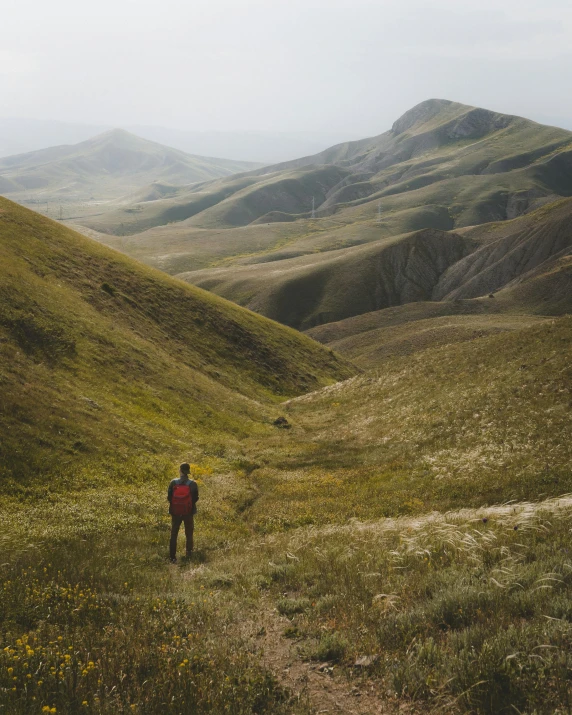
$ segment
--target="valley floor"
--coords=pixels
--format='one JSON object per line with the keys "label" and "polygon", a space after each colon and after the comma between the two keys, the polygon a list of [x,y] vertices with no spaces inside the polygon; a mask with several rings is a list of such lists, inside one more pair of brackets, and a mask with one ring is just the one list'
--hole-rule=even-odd
{"label": "valley floor", "polygon": [[88,486],[52,480],[25,496],[16,489],[0,498],[2,524],[0,692],[1,711],[7,713],[319,713],[331,712],[566,713],[572,704],[572,488],[570,427],[572,318],[564,317],[466,343],[432,348],[277,406],[292,427],[260,430],[192,466],[201,489],[193,560],[167,565],[166,464],[122,476],[121,483],[106,477],[104,465]]}

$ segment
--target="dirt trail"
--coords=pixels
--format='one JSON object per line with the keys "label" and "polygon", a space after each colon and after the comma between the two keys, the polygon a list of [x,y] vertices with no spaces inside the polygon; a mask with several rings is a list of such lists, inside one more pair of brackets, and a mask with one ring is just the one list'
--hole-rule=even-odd
{"label": "dirt trail", "polygon": [[308,702],[316,714],[375,715],[392,711],[376,692],[373,685],[365,680],[357,680],[354,687],[346,679],[332,674],[328,664],[314,664],[303,661],[297,651],[298,643],[283,636],[285,629],[293,624],[285,617],[281,616],[267,603],[267,608],[261,609],[257,642],[260,652],[261,662],[295,698],[303,703]]}

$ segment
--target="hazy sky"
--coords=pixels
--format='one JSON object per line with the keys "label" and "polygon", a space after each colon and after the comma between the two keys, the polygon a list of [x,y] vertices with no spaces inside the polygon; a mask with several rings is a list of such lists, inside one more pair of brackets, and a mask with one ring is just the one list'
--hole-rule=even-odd
{"label": "hazy sky", "polygon": [[572,2],[568,0],[480,0],[476,3],[457,0],[195,0],[0,0],[0,115],[118,125],[153,124],[185,129],[304,131],[343,132],[350,138],[384,132],[404,110],[429,97],[440,97],[572,126]]}

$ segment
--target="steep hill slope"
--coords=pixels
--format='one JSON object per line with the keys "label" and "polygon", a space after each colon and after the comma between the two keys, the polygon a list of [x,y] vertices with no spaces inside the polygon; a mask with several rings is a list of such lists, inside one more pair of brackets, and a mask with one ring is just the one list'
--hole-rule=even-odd
{"label": "steep hill slope", "polygon": [[429,299],[446,268],[454,264],[472,250],[472,243],[457,234],[425,229],[413,234],[380,241],[363,246],[306,257],[246,266],[181,274],[182,278],[243,304],[280,322],[302,329],[392,305]]}
{"label": "steep hill slope", "polygon": [[[101,206],[93,205],[93,201],[109,201],[134,192],[154,182],[171,185],[186,185],[252,168],[254,164],[191,155],[141,138],[122,130],[115,129],[74,145],[58,146],[0,159],[0,192],[17,200],[45,209],[46,202],[57,202],[66,205],[65,217],[75,210],[76,215],[101,211]],[[83,201],[92,207],[80,206]]]}
{"label": "steep hill slope", "polygon": [[142,453],[214,449],[236,436],[261,428],[278,396],[295,394],[350,374],[352,370],[315,342],[288,329],[143,266],[2,198],[0,202],[0,405],[1,448],[3,477],[53,470],[57,466],[100,463],[112,455],[121,461]]}

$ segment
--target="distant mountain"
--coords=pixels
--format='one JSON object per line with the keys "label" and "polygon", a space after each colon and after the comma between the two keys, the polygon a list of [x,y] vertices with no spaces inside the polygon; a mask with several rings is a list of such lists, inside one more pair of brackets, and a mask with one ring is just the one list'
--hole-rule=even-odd
{"label": "distant mountain", "polygon": [[65,201],[87,199],[115,199],[156,181],[174,185],[186,185],[252,168],[254,164],[191,155],[141,138],[120,129],[114,129],[75,145],[58,146],[0,159],[0,192],[20,199],[40,194],[44,200]]}
{"label": "distant mountain", "polygon": [[[259,164],[269,164],[294,159],[298,157],[319,152],[343,138],[339,135],[317,132],[228,131],[196,131],[144,125],[127,125],[122,128],[140,137],[195,155],[221,157],[240,162],[255,162]],[[0,117],[0,157],[8,156],[66,144],[76,144],[112,129],[108,126],[84,124],[58,121]]]}
{"label": "distant mountain", "polygon": [[[567,229],[553,242],[550,229],[532,230],[540,208],[572,193],[572,132],[444,100],[428,100],[404,114],[389,131],[375,138],[335,146],[319,154],[178,190],[169,196],[157,191],[148,200],[85,220],[87,227],[109,235],[100,239],[158,267],[277,320],[302,329],[409,302],[477,297],[498,290],[526,270],[567,247]],[[510,220],[521,216],[529,235],[518,251],[511,242],[520,240],[514,235],[491,246],[491,236],[503,231],[517,232]],[[549,214],[569,222],[569,203]],[[478,229],[468,227],[500,222]]]}
{"label": "distant mountain", "polygon": [[[548,200],[572,194],[572,133],[562,129],[540,125],[528,120],[443,100],[429,100],[410,110],[395,122],[391,130],[374,138],[340,144],[318,154],[248,172],[240,180],[206,182],[150,205],[102,216],[85,224],[91,228],[107,233],[129,234],[165,224],[174,213],[191,235],[193,227],[204,229],[230,229],[262,223],[281,223],[310,218],[313,204],[317,218],[334,217],[337,235],[324,243],[325,251],[347,238],[340,235],[348,227],[361,222],[364,230],[363,241],[423,228],[451,229],[484,222],[512,218]],[[291,254],[314,251],[317,247],[289,241]],[[286,233],[295,235],[298,229],[283,227]],[[332,225],[324,222],[320,228],[329,231]]]}

